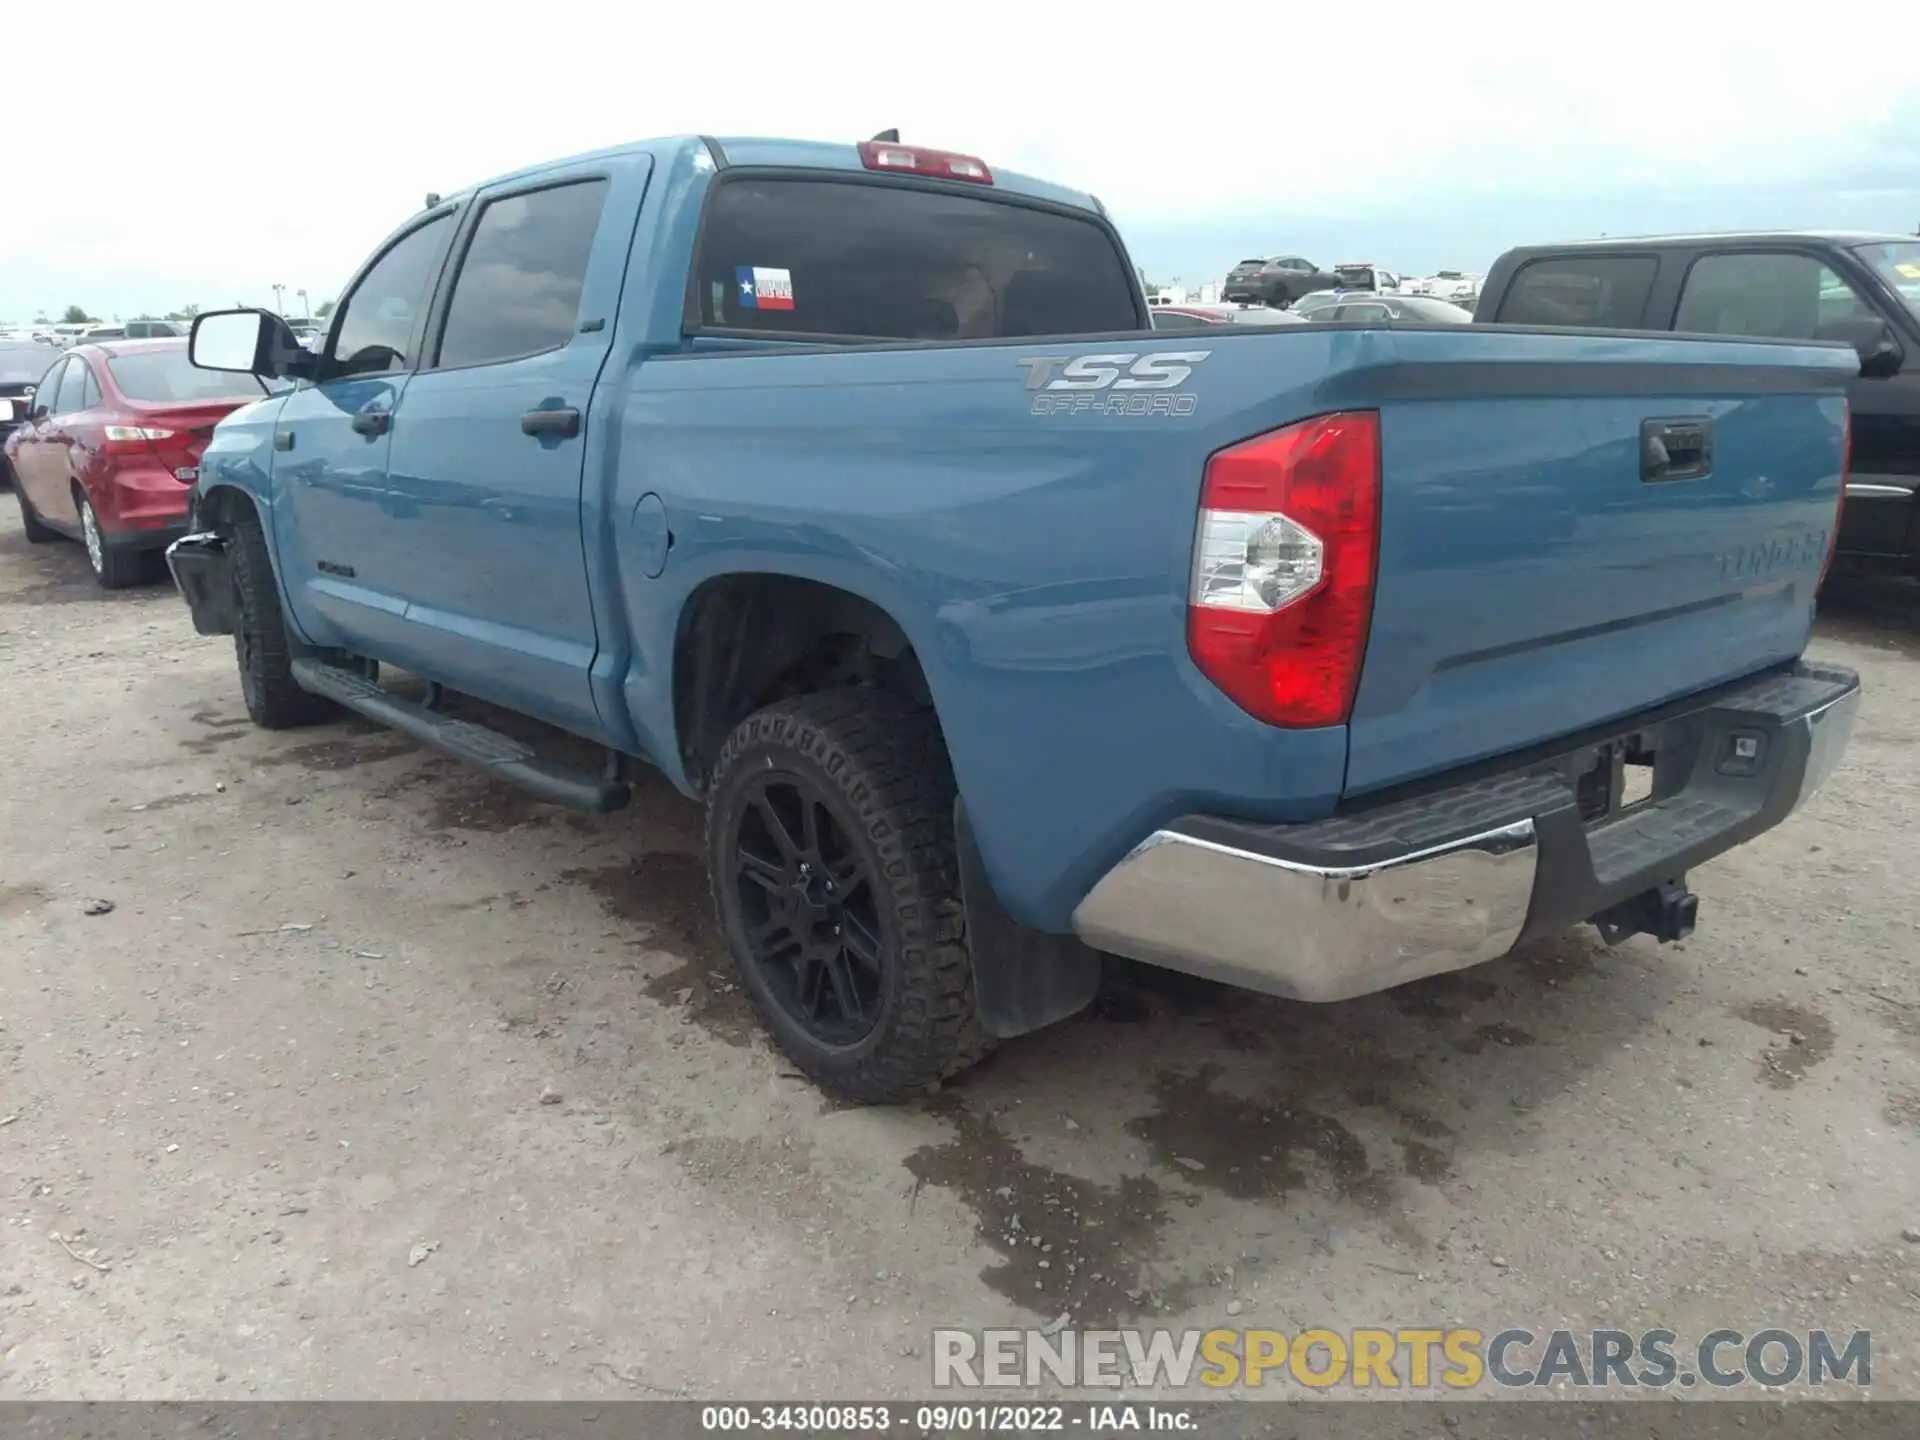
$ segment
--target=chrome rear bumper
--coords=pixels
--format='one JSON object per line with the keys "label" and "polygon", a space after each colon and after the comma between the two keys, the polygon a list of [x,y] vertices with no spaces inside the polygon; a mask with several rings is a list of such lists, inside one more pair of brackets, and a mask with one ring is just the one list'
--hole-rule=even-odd
{"label": "chrome rear bumper", "polygon": [[[1153,832],[1096,884],[1074,912],[1074,930],[1095,948],[1273,994],[1310,1001],[1347,999],[1497,958],[1522,940],[1582,922],[1778,824],[1829,779],[1850,737],[1861,691],[1852,672],[1802,666],[1628,721],[1611,739],[1325,821],[1287,827],[1189,817]],[[1591,815],[1593,797],[1580,780],[1622,745],[1653,756],[1653,795],[1646,804]]]}

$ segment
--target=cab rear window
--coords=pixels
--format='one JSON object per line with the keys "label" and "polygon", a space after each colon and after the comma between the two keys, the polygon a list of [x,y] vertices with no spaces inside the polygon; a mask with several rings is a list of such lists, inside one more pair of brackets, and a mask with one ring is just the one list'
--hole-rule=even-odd
{"label": "cab rear window", "polygon": [[1637,328],[1642,325],[1644,311],[1658,268],[1656,257],[1589,254],[1540,259],[1524,264],[1515,275],[1496,315],[1499,323],[1569,327]]}
{"label": "cab rear window", "polygon": [[958,340],[1130,330],[1140,326],[1132,280],[1110,233],[1094,221],[1027,205],[892,184],[743,177],[716,182],[704,217],[697,282],[699,317],[704,328],[874,340]]}

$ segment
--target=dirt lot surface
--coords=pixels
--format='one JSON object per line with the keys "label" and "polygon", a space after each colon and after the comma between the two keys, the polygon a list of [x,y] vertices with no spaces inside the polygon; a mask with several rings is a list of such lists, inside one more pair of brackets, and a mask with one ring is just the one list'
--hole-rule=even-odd
{"label": "dirt lot surface", "polygon": [[1869,689],[1849,759],[1825,793],[1784,827],[1695,875],[1703,926],[1680,948],[1571,935],[1475,971],[1337,1007],[1308,1007],[1141,975],[1117,975],[1092,1014],[1016,1044],[927,1104],[865,1111],[826,1101],[761,1040],[709,923],[696,808],[655,782],[619,817],[589,821],[537,804],[362,724],[270,735],[246,723],[228,644],[197,638],[169,588],[102,595],[76,546],[29,547],[4,496],[0,535],[0,1396],[361,1397],[917,1396],[928,1393],[930,1328],[1043,1322],[1273,1325],[1667,1326],[1691,1338],[1719,1326],[1873,1329],[1875,1395],[1920,1397],[1920,1217],[1920,893],[1913,884],[1920,771],[1920,604],[1894,590],[1830,606],[1813,653],[1861,669]]}

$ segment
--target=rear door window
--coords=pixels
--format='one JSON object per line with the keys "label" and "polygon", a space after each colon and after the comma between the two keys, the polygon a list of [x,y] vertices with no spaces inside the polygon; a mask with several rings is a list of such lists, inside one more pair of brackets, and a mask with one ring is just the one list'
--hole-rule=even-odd
{"label": "rear door window", "polygon": [[[1513,277],[1496,317],[1499,323],[1570,327],[1639,328],[1658,269],[1656,257],[1591,254],[1540,259],[1525,263]],[[1439,278],[1459,278],[1443,272]]]}
{"label": "rear door window", "polygon": [[37,383],[35,389],[35,407],[44,409],[48,415],[59,414],[59,394],[63,379],[63,370],[69,362],[63,358],[55,362]]}
{"label": "rear door window", "polygon": [[74,356],[69,362],[60,382],[59,391],[54,403],[52,413],[59,415],[75,413],[85,408],[84,393],[88,383],[87,369],[84,361]]}
{"label": "rear door window", "polygon": [[598,179],[493,199],[482,210],[452,290],[437,363],[442,367],[469,366],[530,356],[565,345],[575,332],[588,261],[607,193],[607,181]]}
{"label": "rear door window", "polygon": [[999,200],[887,184],[746,177],[716,182],[704,216],[696,297],[701,324],[711,328],[881,340],[949,340],[1122,331],[1140,326],[1132,279],[1109,232],[1089,219]]}
{"label": "rear door window", "polygon": [[1760,338],[1814,339],[1823,325],[1839,320],[1870,318],[1874,313],[1845,279],[1811,255],[1785,252],[1747,252],[1703,256],[1692,265],[1686,278],[1674,323],[1676,331]]}

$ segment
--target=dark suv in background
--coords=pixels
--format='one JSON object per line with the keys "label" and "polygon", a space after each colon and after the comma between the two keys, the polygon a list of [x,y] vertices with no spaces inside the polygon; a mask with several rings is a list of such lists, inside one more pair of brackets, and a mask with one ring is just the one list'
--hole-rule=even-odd
{"label": "dark suv in background", "polygon": [[1312,262],[1296,255],[1243,260],[1229,272],[1223,288],[1223,299],[1230,303],[1255,303],[1284,308],[1309,293],[1338,287],[1343,283],[1339,274],[1322,270]]}
{"label": "dark suv in background", "polygon": [[[61,353],[39,342],[0,339],[0,445],[25,421],[31,409],[36,387],[43,376],[49,372]],[[0,489],[6,485],[6,466],[0,463]]]}
{"label": "dark suv in background", "polygon": [[1622,239],[1518,248],[1500,257],[1487,277],[1476,311],[1475,321],[1525,325],[1617,328],[1851,343],[1861,355],[1861,374],[1848,389],[1852,410],[1851,465],[1836,557],[1850,567],[1920,574],[1920,263],[1920,239],[1911,236],[1830,232],[1765,232]]}

